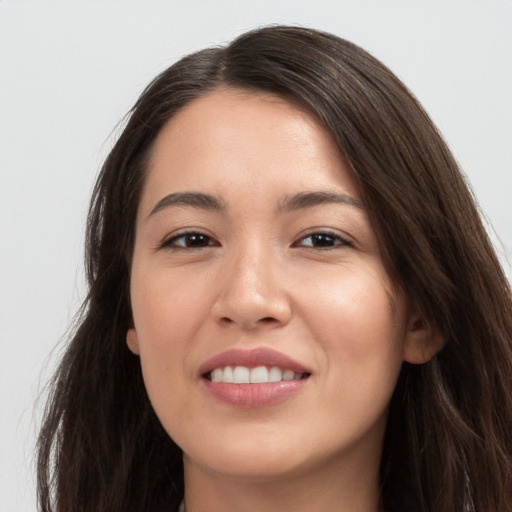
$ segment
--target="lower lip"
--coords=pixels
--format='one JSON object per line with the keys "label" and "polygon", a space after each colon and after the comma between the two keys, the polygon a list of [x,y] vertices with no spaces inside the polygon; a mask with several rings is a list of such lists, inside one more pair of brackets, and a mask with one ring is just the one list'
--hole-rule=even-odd
{"label": "lower lip", "polygon": [[229,383],[213,382],[207,379],[203,379],[206,388],[213,397],[222,402],[231,406],[243,408],[255,408],[262,407],[278,403],[298,393],[303,387],[308,379],[304,379],[256,384],[235,384]]}

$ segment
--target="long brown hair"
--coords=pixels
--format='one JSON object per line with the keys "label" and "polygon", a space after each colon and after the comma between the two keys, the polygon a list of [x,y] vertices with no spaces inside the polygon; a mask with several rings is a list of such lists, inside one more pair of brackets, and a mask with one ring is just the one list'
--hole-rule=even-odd
{"label": "long brown hair", "polygon": [[161,128],[181,107],[221,86],[268,91],[299,101],[331,131],[358,181],[389,274],[422,312],[429,325],[444,337],[445,347],[429,362],[421,366],[404,363],[391,404],[381,463],[382,506],[385,511],[460,512],[512,512],[512,293],[482,225],[475,202],[451,154],[434,125],[410,92],[384,65],[357,46],[332,35],[306,28],[273,26],[246,33],[227,46],[204,50],[186,57],[163,72],[143,92],[99,175],[93,194],[87,226],[86,259],[89,293],[70,343],[54,378],[39,441],[38,472],[40,510],[45,512],[116,511],[154,512],[177,509],[184,489],[181,451],[160,426],[145,392],[139,361],[126,347],[126,333],[131,324],[129,279],[136,213],[148,155]]}

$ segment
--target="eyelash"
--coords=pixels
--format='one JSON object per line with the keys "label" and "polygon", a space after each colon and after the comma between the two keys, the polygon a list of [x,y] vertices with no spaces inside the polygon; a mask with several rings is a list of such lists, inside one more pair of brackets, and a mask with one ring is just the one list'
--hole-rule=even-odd
{"label": "eyelash", "polygon": [[[298,239],[298,241],[294,242],[291,247],[303,247],[308,249],[327,250],[336,249],[342,247],[352,247],[353,243],[338,234],[328,231],[314,231]],[[183,250],[196,250],[208,247],[218,247],[220,244],[211,237],[198,231],[189,231],[178,234],[163,242],[159,247],[160,249]],[[317,243],[327,243],[332,245],[314,245],[314,241],[304,246],[299,243],[312,238],[316,238]],[[188,246],[186,241],[190,242],[194,237],[201,237],[203,244]],[[177,243],[181,239],[186,243],[178,245]]]}
{"label": "eyelash", "polygon": [[[161,249],[167,248],[173,250],[188,250],[201,249],[207,247],[218,246],[218,243],[214,242],[213,238],[205,234],[198,231],[187,231],[189,232],[184,232],[177,235],[173,236],[169,239],[164,241],[160,246]],[[181,239],[190,241],[194,237],[202,237],[206,241],[206,245],[191,246],[183,245],[177,245],[176,242]]]}
{"label": "eyelash", "polygon": [[328,240],[332,245],[324,245],[316,246],[311,243],[307,245],[301,246],[309,249],[328,250],[336,249],[342,247],[349,247],[353,246],[352,242],[343,237],[339,234],[328,231],[314,231],[302,237],[296,242],[292,243],[292,247],[299,247],[299,242],[316,237],[318,243],[323,237],[324,242]]}

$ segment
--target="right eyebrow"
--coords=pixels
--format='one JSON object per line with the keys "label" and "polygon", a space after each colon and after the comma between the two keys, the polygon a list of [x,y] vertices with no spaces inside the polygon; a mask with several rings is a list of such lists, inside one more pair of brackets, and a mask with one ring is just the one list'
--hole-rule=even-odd
{"label": "right eyebrow", "polygon": [[323,204],[341,204],[355,207],[359,209],[364,209],[363,204],[356,198],[347,194],[330,191],[323,191],[312,191],[302,192],[292,196],[286,196],[281,202],[279,208],[282,211],[291,211],[308,208]]}
{"label": "right eyebrow", "polygon": [[227,208],[222,200],[212,195],[198,192],[187,191],[185,192],[178,192],[169,194],[158,201],[153,208],[148,216],[148,218],[168,207],[173,206],[188,206],[206,210],[221,211],[225,211]]}

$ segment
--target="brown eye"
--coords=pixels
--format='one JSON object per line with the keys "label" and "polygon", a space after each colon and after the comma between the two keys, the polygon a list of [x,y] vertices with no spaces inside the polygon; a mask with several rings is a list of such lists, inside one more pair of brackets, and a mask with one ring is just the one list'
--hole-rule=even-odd
{"label": "brown eye", "polygon": [[202,233],[196,232],[190,232],[188,233],[183,233],[179,235],[173,237],[162,244],[162,247],[168,248],[185,249],[189,248],[191,249],[202,248],[217,245],[211,237]]}
{"label": "brown eye", "polygon": [[310,234],[302,238],[293,245],[296,246],[323,249],[335,248],[345,246],[351,245],[349,241],[336,234],[327,232],[319,232]]}

